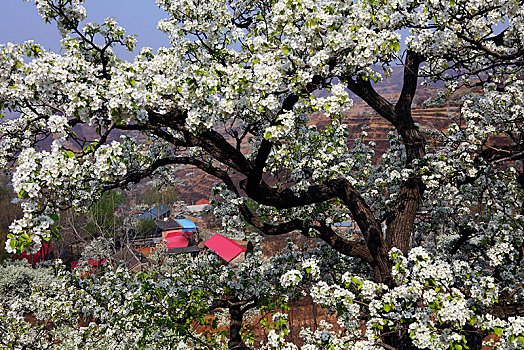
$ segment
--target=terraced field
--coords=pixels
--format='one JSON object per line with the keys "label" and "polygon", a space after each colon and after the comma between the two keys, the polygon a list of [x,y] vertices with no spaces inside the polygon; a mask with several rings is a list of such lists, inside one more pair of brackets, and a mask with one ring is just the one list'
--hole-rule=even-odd
{"label": "terraced field", "polygon": [[[389,132],[394,130],[391,124],[376,114],[374,114],[372,109],[359,99],[355,98],[354,106],[351,110],[344,114],[343,122],[349,126],[350,134],[348,138],[348,144],[351,144],[355,138],[359,136],[364,126],[368,126],[366,130],[368,134],[366,140],[376,142],[376,150],[375,159],[377,162],[382,153],[387,149],[389,145],[387,136]],[[180,199],[191,205],[202,198],[210,198],[213,184],[217,180],[195,168],[190,167],[176,173],[177,177],[185,179],[185,184],[177,188]],[[453,117],[458,117],[460,112],[460,108],[454,99],[443,106],[426,108],[416,106],[413,110],[413,116],[416,122],[423,127],[444,130],[448,127]],[[316,115],[311,122],[321,129],[330,123],[330,119],[320,115]],[[420,101],[427,98],[432,94],[427,90],[423,90],[415,99]],[[394,92],[385,92],[384,96],[393,102],[398,94]]]}

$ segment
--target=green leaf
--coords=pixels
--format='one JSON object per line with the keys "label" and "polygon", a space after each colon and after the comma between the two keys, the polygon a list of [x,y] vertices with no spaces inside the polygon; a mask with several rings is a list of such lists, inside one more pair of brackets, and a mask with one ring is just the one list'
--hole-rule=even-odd
{"label": "green leaf", "polygon": [[385,304],[383,308],[386,312],[389,312],[391,309],[391,305],[389,304]]}
{"label": "green leaf", "polygon": [[503,328],[497,327],[494,328],[494,333],[498,336],[500,337],[501,336],[503,332]]}
{"label": "green leaf", "polygon": [[391,50],[396,52],[400,51],[400,43],[397,41],[393,41],[395,42],[391,42],[390,41],[389,46]]}

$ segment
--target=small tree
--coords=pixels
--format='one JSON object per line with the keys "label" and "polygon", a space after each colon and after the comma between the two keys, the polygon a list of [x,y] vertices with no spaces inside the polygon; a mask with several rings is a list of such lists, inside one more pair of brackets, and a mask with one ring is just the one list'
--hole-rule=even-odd
{"label": "small tree", "polygon": [[170,186],[164,186],[159,188],[153,187],[149,187],[145,189],[140,201],[147,205],[152,206],[163,204],[164,205],[169,205],[169,206],[178,201],[178,197],[174,187]]}
{"label": "small tree", "polygon": [[123,228],[120,227],[123,221],[117,212],[119,206],[125,203],[125,195],[122,193],[114,191],[110,191],[102,194],[100,198],[91,205],[87,214],[88,220],[86,226],[86,230],[96,237],[116,237]]}
{"label": "small tree", "polygon": [[157,226],[154,219],[141,219],[137,221],[135,229],[137,235],[142,236],[148,235],[155,232]]}

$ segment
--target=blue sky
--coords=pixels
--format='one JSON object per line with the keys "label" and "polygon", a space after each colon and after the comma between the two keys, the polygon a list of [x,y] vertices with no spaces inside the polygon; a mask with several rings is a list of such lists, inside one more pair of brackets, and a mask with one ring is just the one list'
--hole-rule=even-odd
{"label": "blue sky", "polygon": [[[157,7],[154,0],[87,0],[85,6],[87,10],[88,22],[101,22],[108,17],[113,17],[126,29],[129,34],[136,34],[138,42],[136,53],[141,47],[149,46],[155,49],[161,46],[169,46],[168,36],[156,29],[158,20],[168,16]],[[0,0],[0,43],[13,42],[20,43],[31,39],[40,44],[49,50],[58,51],[60,47],[60,36],[54,24],[46,24],[39,15],[36,8],[32,3],[21,0]],[[121,58],[131,59],[132,55],[127,54]]]}

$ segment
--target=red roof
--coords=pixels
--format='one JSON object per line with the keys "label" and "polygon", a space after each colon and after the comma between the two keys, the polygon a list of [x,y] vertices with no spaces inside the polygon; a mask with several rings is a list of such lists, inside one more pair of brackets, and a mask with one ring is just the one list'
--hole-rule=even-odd
{"label": "red roof", "polygon": [[19,259],[25,259],[29,262],[28,263],[34,266],[37,262],[44,258],[47,254],[53,250],[47,243],[42,243],[42,247],[34,254],[29,254],[26,252],[24,252],[17,257]]}
{"label": "red roof", "polygon": [[183,234],[182,236],[182,232],[171,232],[166,235],[165,239],[168,243],[166,245],[167,249],[172,249],[176,248],[187,247],[189,243],[189,241]]}
{"label": "red roof", "polygon": [[198,201],[197,200],[196,205],[198,205],[210,204],[210,202],[206,199],[202,199]]}
{"label": "red roof", "polygon": [[162,231],[162,237],[165,239],[167,235],[174,234],[181,235],[183,234],[183,230],[181,229],[177,229],[179,230],[166,230]]}
{"label": "red roof", "polygon": [[215,234],[215,235],[205,242],[204,245],[215,252],[215,253],[228,262],[229,262],[239,255],[241,253],[246,251],[246,249],[235,242],[219,234]]}
{"label": "red roof", "polygon": [[[98,260],[93,259],[89,259],[88,261],[87,259],[87,265],[92,266],[104,265],[108,262],[107,261],[106,259]],[[72,269],[76,268],[79,262],[80,261],[72,261],[71,264]]]}

